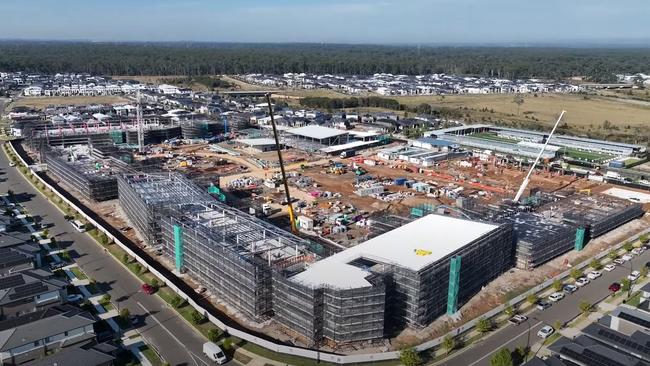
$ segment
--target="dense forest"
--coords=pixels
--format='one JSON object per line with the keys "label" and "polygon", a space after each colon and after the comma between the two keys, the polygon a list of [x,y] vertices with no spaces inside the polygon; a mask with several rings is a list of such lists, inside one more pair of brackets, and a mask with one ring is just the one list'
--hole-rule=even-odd
{"label": "dense forest", "polygon": [[491,76],[509,78],[540,78],[557,79],[570,76],[586,76],[589,80],[601,82],[615,82],[613,73],[626,73],[649,72],[650,49],[525,48],[491,47],[421,47],[362,45],[304,44],[223,44],[201,43],[113,43],[0,41],[0,70],[52,73],[57,72],[83,72],[106,75],[185,75],[264,73],[279,74],[289,72],[297,72],[370,75],[376,73],[412,74],[440,73]]}

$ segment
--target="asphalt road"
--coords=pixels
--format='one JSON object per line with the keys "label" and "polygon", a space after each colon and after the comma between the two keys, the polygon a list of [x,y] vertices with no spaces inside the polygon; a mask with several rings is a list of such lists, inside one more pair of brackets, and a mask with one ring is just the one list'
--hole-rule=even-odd
{"label": "asphalt road", "polygon": [[515,348],[530,345],[534,354],[540,348],[532,346],[541,340],[536,334],[539,329],[545,325],[554,326],[557,321],[568,322],[580,314],[579,305],[581,301],[587,301],[593,304],[607,297],[610,293],[608,287],[613,282],[619,282],[630,273],[630,263],[632,263],[633,270],[637,270],[650,260],[650,251],[646,251],[640,256],[635,256],[631,262],[627,262],[622,266],[618,266],[612,272],[602,271],[603,275],[572,294],[566,295],[564,299],[554,304],[549,308],[543,311],[536,310],[528,315],[528,321],[518,326],[508,325],[472,347],[443,363],[444,365],[461,366],[488,366],[493,353],[504,347],[514,350]]}
{"label": "asphalt road", "polygon": [[[15,168],[11,167],[4,153],[0,151],[0,180],[4,191],[11,189],[33,216],[42,218],[42,222],[55,225],[48,229],[61,245],[67,249],[77,264],[91,277],[95,279],[100,287],[108,292],[120,309],[126,307],[134,315],[143,315],[144,322],[138,329],[145,339],[158,349],[164,359],[172,365],[207,365],[212,363],[202,354],[202,345],[206,340],[188,324],[158,296],[146,295],[140,291],[141,282],[123,267],[88,235],[76,232],[57,208],[37,192],[22,176]],[[233,360],[227,364],[235,365]]]}

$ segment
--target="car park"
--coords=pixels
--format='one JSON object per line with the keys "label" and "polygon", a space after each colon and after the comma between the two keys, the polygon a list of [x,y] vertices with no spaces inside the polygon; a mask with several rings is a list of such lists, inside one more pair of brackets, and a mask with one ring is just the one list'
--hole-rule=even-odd
{"label": "car park", "polygon": [[613,282],[608,288],[611,292],[616,292],[620,290],[621,288],[621,284],[617,282]]}
{"label": "car park", "polygon": [[605,266],[604,265],[604,270],[609,272],[613,271],[616,267],[617,266],[613,264],[609,264]]}
{"label": "car park", "polygon": [[554,328],[548,325],[547,325],[543,327],[537,332],[537,336],[543,339],[545,339],[547,338],[554,333]]}
{"label": "car park", "polygon": [[595,271],[592,271],[587,274],[587,278],[591,280],[594,280],[602,275],[602,272],[593,270]]}
{"label": "car park", "polygon": [[570,294],[578,290],[578,287],[575,286],[570,284],[565,284],[562,289],[565,293]]}
{"label": "car park", "polygon": [[556,292],[549,295],[548,299],[553,302],[557,302],[563,299],[565,295],[564,294],[563,292]]}
{"label": "car park", "polygon": [[539,310],[543,311],[543,310],[547,309],[552,306],[552,304],[545,300],[541,299],[537,301],[537,303],[536,308]]}
{"label": "car park", "polygon": [[640,276],[640,272],[638,271],[632,271],[627,277],[629,280],[633,282],[637,280]]}
{"label": "car park", "polygon": [[576,286],[581,287],[585,286],[590,282],[589,279],[588,279],[584,277],[580,277],[582,278],[578,278],[575,282]]}
{"label": "car park", "polygon": [[515,315],[509,319],[508,320],[511,324],[518,325],[524,322],[528,319],[526,316],[517,314]]}

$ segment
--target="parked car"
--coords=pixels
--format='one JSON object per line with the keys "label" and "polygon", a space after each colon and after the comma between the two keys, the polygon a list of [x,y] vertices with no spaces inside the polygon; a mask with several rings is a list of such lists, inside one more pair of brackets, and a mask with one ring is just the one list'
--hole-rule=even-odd
{"label": "parked car", "polygon": [[613,264],[609,264],[605,266],[604,269],[605,270],[609,272],[613,271],[616,267],[617,266]]}
{"label": "parked car", "polygon": [[49,267],[51,271],[55,271],[60,269],[66,266],[66,263],[61,261],[60,262],[52,263],[49,266]]}
{"label": "parked car", "polygon": [[613,262],[619,265],[623,265],[625,262],[626,261],[620,258],[616,258]]}
{"label": "parked car", "polygon": [[79,294],[70,294],[66,296],[66,301],[71,302],[79,302],[83,300],[84,299],[83,295]]}
{"label": "parked car", "polygon": [[547,338],[554,333],[554,328],[550,326],[547,325],[543,327],[537,332],[537,336],[543,339],[545,339]]}
{"label": "parked car", "polygon": [[142,316],[138,315],[133,315],[129,317],[129,320],[132,327],[137,327],[141,325],[143,321],[142,320]]}
{"label": "parked car", "polygon": [[616,292],[620,290],[621,288],[621,284],[617,282],[613,282],[613,283],[609,285],[608,289],[613,292]]}
{"label": "parked car", "polygon": [[509,319],[508,320],[511,324],[518,325],[524,322],[528,319],[526,316],[517,314],[515,315]]}
{"label": "parked car", "polygon": [[11,167],[15,167],[16,165],[16,163],[12,161],[9,163],[10,168]]}
{"label": "parked car", "polygon": [[633,282],[637,280],[640,276],[640,272],[638,271],[634,271],[629,274],[627,278],[631,281]]}
{"label": "parked car", "polygon": [[575,283],[578,287],[582,287],[586,285],[590,282],[589,279],[585,278],[586,277],[581,277],[576,280]]}
{"label": "parked car", "polygon": [[146,284],[142,284],[141,288],[144,294],[151,295],[155,293],[155,289],[154,287],[150,285],[145,283]]}
{"label": "parked car", "polygon": [[592,271],[587,274],[587,278],[591,280],[594,280],[602,275],[602,272],[593,270],[595,271]]}
{"label": "parked car", "polygon": [[557,302],[563,299],[565,295],[564,294],[563,292],[555,292],[550,295],[549,295],[548,299],[553,302]]}
{"label": "parked car", "polygon": [[570,284],[565,284],[563,287],[563,291],[568,294],[570,294],[578,290],[578,287],[575,286]]}
{"label": "parked car", "polygon": [[552,304],[545,300],[541,299],[537,301],[537,303],[536,308],[541,311],[542,311],[552,306]]}
{"label": "parked car", "polygon": [[630,252],[636,255],[640,255],[641,254],[646,250],[642,247],[638,247],[640,248],[635,248]]}
{"label": "parked car", "polygon": [[227,362],[227,358],[225,354],[222,350],[216,343],[211,342],[207,342],[203,344],[203,353],[211,360],[219,364],[223,364]]}
{"label": "parked car", "polygon": [[85,232],[86,230],[86,226],[79,220],[72,220],[74,221],[70,221],[71,225],[79,232]]}
{"label": "parked car", "polygon": [[630,254],[626,254],[621,257],[621,259],[622,259],[627,262],[628,261],[632,260],[633,256]]}

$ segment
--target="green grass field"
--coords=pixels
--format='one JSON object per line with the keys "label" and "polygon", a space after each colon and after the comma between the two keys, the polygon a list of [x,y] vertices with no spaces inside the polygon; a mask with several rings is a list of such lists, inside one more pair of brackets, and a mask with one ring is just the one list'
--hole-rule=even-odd
{"label": "green grass field", "polygon": [[483,132],[479,133],[475,133],[470,136],[473,137],[482,139],[489,140],[513,144],[515,144],[518,142],[517,140],[501,137],[496,134],[488,132]]}
{"label": "green grass field", "polygon": [[600,163],[605,161],[614,157],[613,155],[590,152],[580,150],[571,148],[563,148],[559,151],[567,157],[575,159],[584,161]]}

